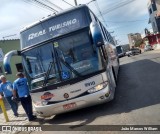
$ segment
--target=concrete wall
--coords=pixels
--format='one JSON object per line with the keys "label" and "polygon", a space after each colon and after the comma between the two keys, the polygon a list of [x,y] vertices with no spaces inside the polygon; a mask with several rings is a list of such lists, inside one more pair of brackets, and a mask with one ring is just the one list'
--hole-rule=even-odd
{"label": "concrete wall", "polygon": [[[20,42],[17,38],[17,40],[0,40],[0,47],[2,50],[4,55],[8,52],[12,50],[20,50]],[[16,79],[16,76],[15,76],[17,72],[17,69],[15,64],[20,63],[21,63],[21,57],[17,56],[13,56],[15,57],[12,57],[11,62],[12,74],[10,75],[6,75],[7,79],[12,82]],[[4,63],[0,62],[0,66],[2,66],[3,70],[3,73],[0,73],[1,76],[2,74],[5,75],[4,68],[3,68],[3,64]]]}

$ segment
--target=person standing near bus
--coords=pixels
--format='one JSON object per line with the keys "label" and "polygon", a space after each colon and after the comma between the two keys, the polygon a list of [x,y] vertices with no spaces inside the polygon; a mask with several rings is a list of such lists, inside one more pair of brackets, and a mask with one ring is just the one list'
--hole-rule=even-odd
{"label": "person standing near bus", "polygon": [[7,81],[6,77],[3,75],[1,75],[0,78],[1,82],[0,87],[0,93],[4,93],[3,94],[10,106],[15,116],[18,117],[18,111],[17,113],[18,109],[18,103],[12,100],[13,94],[13,87],[11,82]]}
{"label": "person standing near bus", "polygon": [[28,87],[27,80],[24,76],[23,73],[19,72],[15,75],[18,77],[14,82],[13,84],[14,96],[16,99],[16,92],[18,93],[20,101],[24,110],[28,117],[28,120],[31,121],[35,120],[36,118],[37,117],[33,115],[33,113],[32,102],[31,97],[29,93],[29,89]]}

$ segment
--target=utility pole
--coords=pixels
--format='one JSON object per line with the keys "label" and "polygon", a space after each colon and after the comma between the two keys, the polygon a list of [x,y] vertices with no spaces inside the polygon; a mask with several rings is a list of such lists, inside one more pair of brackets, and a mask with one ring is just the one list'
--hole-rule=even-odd
{"label": "utility pole", "polygon": [[76,7],[77,5],[77,0],[74,0],[75,4]]}

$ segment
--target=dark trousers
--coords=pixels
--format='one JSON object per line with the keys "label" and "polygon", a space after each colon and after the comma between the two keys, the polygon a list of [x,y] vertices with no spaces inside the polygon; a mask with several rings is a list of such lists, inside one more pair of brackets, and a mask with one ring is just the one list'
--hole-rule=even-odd
{"label": "dark trousers", "polygon": [[20,100],[24,110],[27,115],[29,120],[33,119],[33,115],[32,102],[30,94],[28,97],[21,97]]}
{"label": "dark trousers", "polygon": [[12,96],[8,97],[6,97],[7,101],[9,104],[15,116],[19,115],[18,114],[17,112],[18,110],[18,103],[13,101],[12,98]]}

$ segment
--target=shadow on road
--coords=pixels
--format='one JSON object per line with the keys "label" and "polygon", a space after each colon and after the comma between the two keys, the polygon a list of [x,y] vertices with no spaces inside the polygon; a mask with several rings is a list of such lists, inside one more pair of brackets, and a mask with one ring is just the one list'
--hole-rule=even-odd
{"label": "shadow on road", "polygon": [[160,64],[157,63],[150,60],[140,60],[142,61],[138,61],[122,65],[121,65],[120,69],[117,83],[117,87],[115,96],[115,100],[108,103],[103,104],[71,112],[55,116],[51,119],[46,119],[42,122],[40,124],[48,123],[51,124],[62,124],[79,121],[83,121],[77,126],[81,126],[86,125],[94,121],[97,117],[113,115],[114,114],[127,113],[133,110],[134,110],[146,107],[160,103]]}

